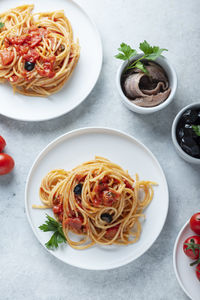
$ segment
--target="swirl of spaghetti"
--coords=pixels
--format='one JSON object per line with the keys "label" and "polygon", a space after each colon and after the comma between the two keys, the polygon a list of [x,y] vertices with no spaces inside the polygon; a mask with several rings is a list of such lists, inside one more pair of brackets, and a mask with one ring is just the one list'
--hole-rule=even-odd
{"label": "swirl of spaghetti", "polygon": [[[85,249],[90,247],[95,244],[104,245],[110,245],[114,244],[123,245],[134,243],[139,239],[141,231],[141,225],[140,218],[144,216],[143,211],[149,204],[154,196],[153,187],[156,183],[149,181],[140,181],[137,174],[135,180],[125,171],[121,167],[102,157],[95,157],[95,159],[84,163],[67,172],[63,170],[54,170],[48,173],[43,179],[40,188],[40,198],[45,207],[35,205],[34,208],[52,208],[55,216],[58,221],[62,223],[63,231],[67,241],[70,246],[76,249]],[[77,235],[82,235],[78,241],[73,238]],[[77,234],[72,236],[71,232]]]}
{"label": "swirl of spaghetti", "polygon": [[78,41],[74,42],[72,28],[70,23],[63,11],[57,11],[31,14],[35,5],[24,5],[8,10],[7,12],[0,14],[0,20],[2,25],[0,31],[0,82],[8,81],[12,86],[14,91],[29,96],[36,96],[45,97],[51,94],[58,92],[63,86],[69,78],[77,64],[80,54],[80,49]]}

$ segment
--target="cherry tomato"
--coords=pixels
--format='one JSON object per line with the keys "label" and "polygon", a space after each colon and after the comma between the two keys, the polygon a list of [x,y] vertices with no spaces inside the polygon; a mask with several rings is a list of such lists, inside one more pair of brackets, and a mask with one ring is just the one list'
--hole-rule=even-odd
{"label": "cherry tomato", "polygon": [[200,281],[200,262],[196,267],[196,275],[199,281]]}
{"label": "cherry tomato", "polygon": [[200,235],[200,212],[199,212],[195,214],[191,217],[190,222],[190,227],[196,234]]}
{"label": "cherry tomato", "polygon": [[0,156],[0,175],[4,175],[10,172],[11,172],[11,171],[14,167],[14,161],[12,157],[7,154],[3,153],[1,153]]}
{"label": "cherry tomato", "polygon": [[183,250],[185,254],[189,257],[194,260],[198,259],[200,254],[200,236],[192,236],[188,238],[187,238],[184,243],[183,246]]}
{"label": "cherry tomato", "polygon": [[1,135],[0,138],[0,152],[2,152],[6,145],[6,143],[3,137]]}

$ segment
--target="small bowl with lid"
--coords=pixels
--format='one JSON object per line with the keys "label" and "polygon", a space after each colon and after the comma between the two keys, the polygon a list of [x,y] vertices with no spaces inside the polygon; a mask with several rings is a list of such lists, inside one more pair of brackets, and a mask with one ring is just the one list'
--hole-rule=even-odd
{"label": "small bowl with lid", "polygon": [[200,102],[194,103],[187,106],[182,109],[176,116],[173,122],[171,131],[172,139],[174,145],[177,152],[180,156],[182,158],[186,161],[190,163],[196,164],[200,164]]}
{"label": "small bowl with lid", "polygon": [[[137,73],[128,75],[126,79],[124,79],[128,65],[142,57],[142,53],[132,57],[130,62],[128,61],[123,62],[118,69],[116,77],[116,83],[119,94],[120,94],[122,103],[128,108],[133,111],[137,113],[144,114],[148,114],[153,113],[162,109],[166,107],[174,98],[177,87],[177,76],[175,71],[169,60],[162,56],[158,57],[154,62],[148,60],[143,62],[147,64],[148,71],[150,70],[149,74],[153,76],[148,76],[140,71]],[[142,98],[145,97],[145,103],[142,103]],[[156,77],[160,78],[160,83]]]}

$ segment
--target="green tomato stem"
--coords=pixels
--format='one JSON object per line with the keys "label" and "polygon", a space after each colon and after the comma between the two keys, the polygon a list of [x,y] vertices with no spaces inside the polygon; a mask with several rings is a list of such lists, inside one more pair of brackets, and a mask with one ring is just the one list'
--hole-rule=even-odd
{"label": "green tomato stem", "polygon": [[198,259],[192,263],[190,263],[190,266],[196,265],[196,264],[200,263],[200,259]]}

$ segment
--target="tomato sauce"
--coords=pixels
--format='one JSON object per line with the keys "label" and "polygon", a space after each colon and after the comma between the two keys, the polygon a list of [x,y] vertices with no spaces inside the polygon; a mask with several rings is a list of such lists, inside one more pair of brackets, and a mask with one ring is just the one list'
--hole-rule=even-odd
{"label": "tomato sauce", "polygon": [[56,57],[54,56],[49,57],[42,60],[44,60],[43,66],[43,69],[41,69],[37,67],[36,68],[38,73],[42,76],[51,78],[55,76],[56,73],[53,71],[54,67],[54,63],[56,59]]}
{"label": "tomato sauce", "polygon": [[134,190],[133,186],[130,184],[128,180],[125,179],[123,180],[127,188]]}
{"label": "tomato sauce", "polygon": [[120,194],[118,193],[114,190],[110,188],[108,184],[109,180],[108,176],[106,176],[100,181],[99,181],[98,185],[95,186],[94,191],[95,195],[93,199],[92,199],[94,206],[104,205],[105,206],[112,206],[114,202],[115,202],[120,198]]}
{"label": "tomato sauce", "polygon": [[105,237],[109,239],[113,239],[115,236],[119,228],[119,224],[117,225],[107,229],[105,235]]}
{"label": "tomato sauce", "polygon": [[[55,55],[50,56],[45,58],[41,57],[39,51],[36,50],[36,48],[42,41],[42,39],[48,36],[49,32],[46,28],[40,28],[33,26],[27,30],[25,30],[21,36],[7,37],[4,40],[5,50],[0,52],[1,62],[3,66],[10,64],[14,58],[14,54],[13,50],[10,50],[10,47],[14,47],[18,55],[23,57],[23,60],[35,64],[38,60],[42,66],[41,68],[37,67],[35,68],[40,76],[44,77],[53,78],[56,73],[54,70],[54,64],[56,59]],[[27,81],[29,79],[26,75],[27,72],[25,71],[24,77]],[[31,70],[26,70],[29,71]]]}

